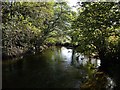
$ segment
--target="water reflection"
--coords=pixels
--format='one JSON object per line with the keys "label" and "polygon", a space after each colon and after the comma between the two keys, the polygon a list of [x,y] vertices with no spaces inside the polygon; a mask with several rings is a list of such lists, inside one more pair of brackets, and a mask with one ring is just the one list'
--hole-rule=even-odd
{"label": "water reflection", "polygon": [[106,89],[104,90],[113,90],[115,86],[116,86],[114,81],[108,76],[106,75],[102,72],[95,72],[97,73],[93,73],[92,76],[87,75],[89,76],[87,78],[89,79],[85,79],[87,80],[80,86],[81,88],[82,89],[86,89],[95,90],[99,89],[98,90]]}
{"label": "water reflection", "polygon": [[[89,83],[93,83],[93,85],[96,85],[96,87],[100,86],[100,81],[103,82],[104,80],[104,83],[106,86],[106,88],[112,89],[115,85],[114,81],[109,77],[102,74],[97,71],[97,69],[92,69],[100,66],[100,61],[99,59],[97,60],[93,58],[89,61],[89,59],[87,56],[80,53],[73,52],[73,50],[72,49],[68,49],[64,47],[52,47],[37,55],[32,55],[16,61],[10,61],[10,60],[5,63],[3,63],[3,88],[26,88],[47,88],[45,87],[52,88],[80,88],[80,86],[86,86],[86,88]],[[111,77],[115,77],[116,79],[114,80],[117,80],[118,75],[116,72],[116,75]],[[102,85],[103,83],[101,83],[101,87]],[[101,78],[102,76],[103,78],[103,79]],[[120,83],[118,82],[117,82],[118,84]],[[117,69],[113,70],[114,71]],[[91,89],[94,90],[96,89]]]}
{"label": "water reflection", "polygon": [[67,61],[68,64],[70,64],[72,55],[72,49],[68,49],[64,47],[62,47],[61,50],[61,54],[64,60]]}
{"label": "water reflection", "polygon": [[[77,52],[73,53],[73,50],[72,49],[68,49],[64,47],[61,48],[61,55],[62,55],[64,61],[67,61],[68,64],[70,64],[71,63],[71,65],[82,65],[85,66],[89,62],[89,59],[88,56],[81,54],[81,53],[76,53]],[[100,66],[100,60],[99,59],[95,59],[93,58],[90,60],[91,64],[94,64],[96,67],[99,67]],[[54,58],[53,56],[52,58]],[[73,54],[75,54],[73,55]],[[60,54],[59,54],[60,55]]]}
{"label": "water reflection", "polygon": [[112,64],[109,68],[108,66],[108,70],[104,72],[107,74],[111,77],[112,81],[111,84],[112,82],[114,86],[114,90],[120,90],[120,76],[119,71],[120,67],[120,63],[116,63],[118,64]]}

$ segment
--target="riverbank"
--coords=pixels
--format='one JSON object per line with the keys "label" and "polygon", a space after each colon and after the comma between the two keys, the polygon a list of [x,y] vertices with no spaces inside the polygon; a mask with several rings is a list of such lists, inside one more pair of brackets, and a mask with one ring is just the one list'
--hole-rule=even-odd
{"label": "riverbank", "polygon": [[14,47],[7,49],[10,51],[7,52],[3,50],[2,55],[2,60],[6,60],[16,58],[23,57],[34,54],[39,53],[40,53],[44,50],[48,48],[48,46],[46,45],[42,45],[44,46],[40,46],[39,49],[36,50],[35,47],[29,48],[27,48],[23,47],[25,48],[21,47],[23,48],[19,47]]}
{"label": "riverbank", "polygon": [[69,43],[63,43],[65,44],[59,43],[54,44],[52,43],[48,43],[46,44],[45,44],[41,46],[36,48],[34,47],[16,47],[18,46],[14,47],[9,47],[6,49],[1,50],[3,51],[2,54],[2,60],[6,60],[16,58],[18,58],[22,56],[27,56],[33,54],[40,53],[44,50],[52,46],[57,46],[62,47],[63,46],[69,49],[72,49],[78,46],[72,45]]}

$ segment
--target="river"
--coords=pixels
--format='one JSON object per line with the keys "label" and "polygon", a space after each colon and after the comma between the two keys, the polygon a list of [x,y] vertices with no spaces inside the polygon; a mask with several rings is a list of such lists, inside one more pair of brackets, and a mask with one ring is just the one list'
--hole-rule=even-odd
{"label": "river", "polygon": [[[20,59],[14,60],[8,60],[3,62],[2,67],[2,76],[3,80],[2,84],[3,88],[80,88],[80,85],[85,81],[87,77],[90,72],[87,68],[89,68],[87,64],[88,64],[88,57],[79,53],[75,53],[75,54],[72,60],[72,49],[68,49],[64,47],[51,47],[39,54],[35,55],[30,55],[26,57]],[[93,59],[92,58],[91,63],[95,65],[96,68],[100,66],[100,60]],[[77,61],[76,59],[77,55],[79,55],[79,59]]]}

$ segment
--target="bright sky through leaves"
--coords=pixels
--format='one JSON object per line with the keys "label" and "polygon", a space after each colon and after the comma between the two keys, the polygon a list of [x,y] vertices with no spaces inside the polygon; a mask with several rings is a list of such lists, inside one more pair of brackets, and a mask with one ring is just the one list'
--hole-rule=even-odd
{"label": "bright sky through leaves", "polygon": [[69,5],[71,6],[73,11],[77,11],[75,7],[72,7],[76,5],[76,3],[80,0],[67,0]]}

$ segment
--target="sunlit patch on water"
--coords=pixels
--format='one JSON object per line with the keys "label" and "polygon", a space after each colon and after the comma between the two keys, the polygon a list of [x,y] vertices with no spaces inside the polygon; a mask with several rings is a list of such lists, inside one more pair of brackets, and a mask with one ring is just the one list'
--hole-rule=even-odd
{"label": "sunlit patch on water", "polygon": [[[72,51],[74,50],[70,49],[65,48],[67,47],[62,47],[61,50],[61,56],[65,62],[66,61],[69,65],[72,61]],[[74,62],[78,65],[79,63],[79,65],[83,65],[83,66],[87,64],[89,60],[90,59],[86,56],[80,53],[75,53],[74,58],[73,56],[74,61],[72,62]],[[101,60],[97,59],[92,58],[90,62],[92,63],[90,64],[93,64],[97,67],[99,67],[101,62],[99,61]],[[55,58],[53,57],[52,57],[53,59]],[[78,60],[77,61],[77,59],[78,59]]]}
{"label": "sunlit patch on water", "polygon": [[112,81],[114,80],[109,77],[107,77],[107,83],[106,88],[109,88],[107,89],[112,90],[116,85],[114,81]]}
{"label": "sunlit patch on water", "polygon": [[61,50],[61,54],[64,60],[68,62],[69,64],[71,62],[72,56],[72,49],[68,49],[64,47],[62,47]]}

